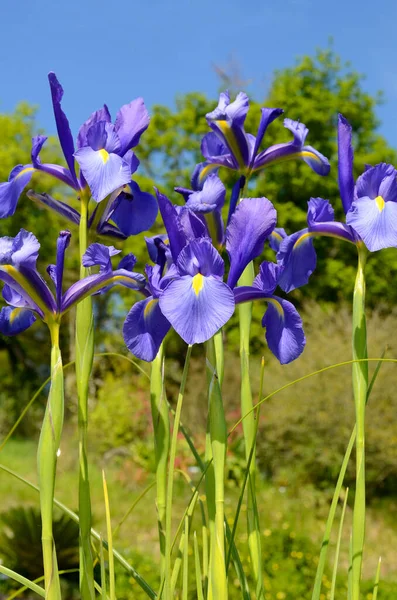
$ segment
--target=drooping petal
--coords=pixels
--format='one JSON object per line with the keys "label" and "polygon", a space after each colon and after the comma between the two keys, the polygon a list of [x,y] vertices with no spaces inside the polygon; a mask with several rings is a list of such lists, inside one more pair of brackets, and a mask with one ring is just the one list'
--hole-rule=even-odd
{"label": "drooping petal", "polygon": [[30,180],[34,171],[34,167],[31,165],[19,165],[11,171],[8,182],[0,183],[0,218],[5,218],[13,215],[15,212],[19,198],[23,190]]}
{"label": "drooping petal", "polygon": [[283,228],[275,228],[272,232],[269,238],[269,244],[270,248],[276,252],[278,252],[280,248],[281,243],[286,236],[287,238],[287,234]]}
{"label": "drooping petal", "polygon": [[60,201],[53,198],[47,193],[39,194],[33,191],[34,190],[29,190],[27,193],[28,198],[35,202],[39,204],[43,204],[47,208],[55,212],[68,220],[74,224],[79,225],[80,221],[80,214],[75,209],[68,205]]}
{"label": "drooping petal", "polygon": [[259,149],[268,126],[279,116],[284,112],[283,109],[277,108],[267,108],[263,107],[261,110],[261,117],[259,126],[252,154],[251,161],[251,168],[253,165],[253,163]]}
{"label": "drooping petal", "polygon": [[316,223],[323,222],[334,221],[334,210],[332,206],[329,201],[321,198],[311,198],[308,202],[308,211],[307,220],[309,227]]}
{"label": "drooping petal", "polygon": [[151,297],[134,304],[128,314],[123,327],[123,335],[127,348],[138,358],[150,362],[155,358],[162,342],[169,330],[171,325],[161,312],[158,300]]}
{"label": "drooping petal", "polygon": [[212,276],[206,277],[198,273],[195,277],[186,275],[171,282],[164,291],[159,300],[161,311],[184,341],[189,344],[200,343],[207,341],[229,320],[234,311],[234,298],[233,293],[227,285]]}
{"label": "drooping petal", "polygon": [[[35,269],[38,257],[38,253],[40,248],[40,244],[34,234],[23,229],[22,228],[13,240],[12,247],[12,253],[10,259],[10,264],[19,269],[22,267],[29,269]],[[1,261],[3,265],[5,263]]]}
{"label": "drooping petal", "polygon": [[279,278],[279,285],[285,292],[289,292],[306,284],[315,269],[317,260],[316,254],[310,234],[308,230],[304,229],[293,234],[285,238],[280,245],[280,249],[277,255],[277,261],[283,269]]}
{"label": "drooping petal", "polygon": [[290,130],[293,134],[294,140],[291,142],[273,145],[264,151],[258,154],[254,162],[253,169],[257,170],[265,167],[272,163],[281,162],[288,160],[301,159],[305,162],[318,174],[324,176],[328,175],[330,168],[328,159],[319,152],[310,146],[303,145],[307,135],[308,129],[303,123],[289,119],[284,119],[284,126]]}
{"label": "drooping petal", "polygon": [[60,143],[65,159],[74,180],[77,186],[77,179],[75,174],[74,161],[74,144],[68,120],[61,107],[61,103],[63,95],[63,89],[54,72],[49,72],[48,77],[51,91],[52,101],[57,130]]}
{"label": "drooping petal", "polygon": [[16,335],[26,330],[35,322],[36,318],[34,314],[31,310],[23,308],[13,308],[8,306],[2,308],[0,311],[0,333],[7,336],[11,336]]}
{"label": "drooping petal", "polygon": [[118,197],[118,203],[111,217],[123,234],[127,236],[136,235],[151,228],[156,219],[158,211],[158,205],[154,196],[146,192],[141,191],[138,184],[133,181],[122,191]]}
{"label": "drooping petal", "polygon": [[142,135],[149,125],[150,119],[149,114],[144,103],[143,98],[139,97],[128,104],[124,105],[117,113],[115,124],[115,128],[121,143],[120,155],[122,156],[129,150],[137,146]]}
{"label": "drooping petal", "polygon": [[70,170],[59,165],[50,164],[41,162],[39,158],[39,154],[47,138],[46,136],[39,135],[32,138],[32,143],[31,158],[34,169],[44,172],[68,185],[74,189],[79,190],[80,188],[74,175],[70,171]]}
{"label": "drooping petal", "polygon": [[359,234],[367,247],[371,252],[386,248],[397,247],[397,202],[389,201],[390,202],[379,201],[366,197],[362,197],[357,200],[354,200],[347,214],[346,219],[347,223]]}
{"label": "drooping petal", "polygon": [[89,145],[87,139],[87,133],[91,126],[100,121],[111,123],[111,117],[107,106],[105,104],[102,108],[94,112],[84,124],[80,127],[77,138],[77,148],[80,148]]}
{"label": "drooping petal", "polygon": [[5,301],[11,306],[15,308],[34,308],[34,304],[33,304],[15,290],[8,285],[4,285],[2,292],[2,295]]}
{"label": "drooping petal", "polygon": [[72,285],[65,293],[62,299],[61,312],[65,312],[86,297],[90,295],[101,293],[104,289],[108,289],[116,285],[121,285],[137,291],[144,292],[146,282],[145,277],[141,274],[128,271],[125,269],[119,269],[115,271],[104,270],[98,274],[90,275]]}
{"label": "drooping petal", "polygon": [[76,159],[89,186],[94,199],[99,202],[118,188],[130,182],[131,180],[131,174],[129,165],[119,156],[115,154],[110,154],[104,150],[95,151],[89,147],[79,148],[75,154]]}
{"label": "drooping petal", "polygon": [[232,216],[226,232],[226,247],[230,261],[230,269],[228,279],[228,285],[232,288],[236,285],[239,278],[248,264],[261,253],[265,242],[275,227],[277,214],[275,209],[271,202],[263,197],[261,198],[247,198],[242,200]]}
{"label": "drooping petal", "polygon": [[180,274],[195,277],[198,273],[204,277],[213,276],[219,279],[223,279],[224,269],[224,263],[220,255],[209,240],[202,238],[203,239],[194,240],[184,247],[178,256],[177,267]]}
{"label": "drooping petal", "polygon": [[339,187],[343,208],[346,215],[349,210],[354,196],[354,186],[353,167],[354,153],[352,145],[352,128],[347,120],[340,114],[338,116],[338,177]]}
{"label": "drooping petal", "polygon": [[268,307],[262,321],[262,325],[266,328],[266,339],[270,350],[282,364],[288,364],[300,356],[304,349],[306,341],[301,318],[296,309],[290,302],[274,295],[268,302]]}
{"label": "drooping petal", "polygon": [[174,262],[176,262],[179,254],[188,241],[182,227],[176,208],[165,195],[161,194],[156,188],[156,194],[159,207],[161,214],[168,236],[170,249]]}

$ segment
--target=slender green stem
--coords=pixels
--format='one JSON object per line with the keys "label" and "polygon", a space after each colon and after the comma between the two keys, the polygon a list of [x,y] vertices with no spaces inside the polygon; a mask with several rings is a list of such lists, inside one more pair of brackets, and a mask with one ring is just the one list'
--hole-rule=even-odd
{"label": "slender green stem", "polygon": [[51,353],[51,385],[40,436],[37,458],[40,493],[40,503],[42,522],[42,542],[45,583],[45,595],[47,600],[60,600],[61,594],[56,554],[53,536],[53,507],[57,459],[63,425],[64,409],[64,383],[61,352],[59,346],[59,323],[54,322],[49,327],[51,335],[52,348]]}
{"label": "slender green stem", "polygon": [[159,351],[151,366],[150,393],[152,418],[154,434],[155,461],[156,471],[156,498],[161,561],[160,568],[160,574],[162,579],[164,578],[165,560],[165,530],[166,508],[167,480],[167,464],[170,445],[170,425],[168,405],[165,394],[163,371],[163,348],[161,346]]}
{"label": "slender green stem", "polygon": [[333,570],[331,587],[330,594],[330,600],[334,600],[335,598],[336,581],[338,568],[339,556],[343,529],[344,521],[349,489],[347,488],[345,493],[345,497],[342,510],[339,527],[337,541],[334,560],[334,565]]}
{"label": "slender green stem", "polygon": [[216,369],[217,361],[214,339],[207,341],[207,369],[210,381],[209,388],[209,431],[213,463],[215,510],[215,517],[210,539],[210,560],[208,594],[208,600],[227,600],[228,595],[225,562],[224,502],[224,479],[227,437],[227,429],[220,387]]}
{"label": "slender green stem", "polygon": [[[250,334],[252,311],[252,303],[244,303],[239,305],[240,347],[241,389],[241,415],[249,414],[243,422],[243,429],[247,464],[253,447],[253,454],[249,469],[249,477],[247,489],[247,520],[248,542],[253,574],[257,589],[258,599],[262,596],[261,542],[258,510],[256,506],[256,415],[253,410],[253,402],[251,386],[249,358],[250,350]],[[252,285],[254,274],[253,262],[251,262],[244,271],[239,281],[239,285],[248,286]]]}
{"label": "slender green stem", "polygon": [[167,486],[166,519],[165,548],[165,565],[164,582],[165,596],[166,600],[172,600],[171,593],[171,563],[172,531],[172,514],[173,492],[173,484],[177,442],[182,406],[191,354],[192,346],[189,345],[187,351],[177,403],[174,420],[170,451],[169,468]]}
{"label": "slender green stem", "polygon": [[[76,307],[76,378],[78,398],[79,463],[79,508],[80,524],[79,543],[80,565],[80,594],[82,600],[95,600],[95,593],[93,571],[93,559],[90,535],[91,527],[91,504],[89,480],[87,450],[88,406],[89,381],[91,375],[94,352],[94,332],[92,302],[91,297],[87,297]],[[81,197],[81,213],[79,233],[80,261],[88,246],[88,210],[89,196],[83,193]],[[80,278],[86,277],[88,270],[81,265],[80,270]]]}
{"label": "slender green stem", "polygon": [[[362,562],[365,534],[365,419],[365,409],[368,386],[368,362],[353,363],[352,376],[356,416],[356,491],[353,516],[352,545],[352,600],[359,600]],[[352,341],[353,359],[367,359],[367,343],[365,309],[365,267],[367,255],[367,249],[362,245],[358,245],[358,266],[353,297],[353,337]]]}

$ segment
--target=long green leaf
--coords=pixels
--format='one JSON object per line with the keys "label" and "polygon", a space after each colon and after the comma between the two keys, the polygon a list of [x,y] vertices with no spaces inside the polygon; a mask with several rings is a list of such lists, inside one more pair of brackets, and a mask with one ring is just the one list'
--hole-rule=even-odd
{"label": "long green leaf", "polygon": [[381,557],[379,557],[376,574],[375,578],[373,591],[372,600],[377,600],[379,586],[380,576],[381,561]]}
{"label": "long green leaf", "polygon": [[204,600],[203,589],[203,581],[200,562],[200,556],[198,543],[196,531],[194,533],[194,544],[195,566],[196,584],[197,600]]}

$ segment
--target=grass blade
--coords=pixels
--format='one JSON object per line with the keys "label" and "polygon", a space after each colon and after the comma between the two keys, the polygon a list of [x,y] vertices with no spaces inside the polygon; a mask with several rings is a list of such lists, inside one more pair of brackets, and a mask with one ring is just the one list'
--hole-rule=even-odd
{"label": "grass blade", "polygon": [[107,485],[104,471],[102,471],[103,479],[103,485],[105,508],[106,518],[108,550],[109,570],[109,584],[110,600],[116,600],[115,587],[115,575],[114,564],[113,547],[112,532],[109,501]]}
{"label": "grass blade", "polygon": [[32,582],[26,578],[20,575],[12,570],[7,568],[0,564],[0,573],[1,573],[16,581],[45,599],[45,590],[41,587]]}
{"label": "grass blade", "polygon": [[106,585],[106,573],[104,556],[103,545],[103,541],[101,536],[100,543],[100,557],[101,579],[101,592],[102,600],[106,600],[107,598]]}
{"label": "grass blade", "polygon": [[182,600],[188,600],[188,575],[189,557],[188,553],[189,549],[189,519],[186,515],[185,520],[184,540],[183,559],[183,571],[182,596]]}
{"label": "grass blade", "polygon": [[330,600],[334,600],[335,594],[336,581],[338,566],[339,557],[341,540],[343,528],[345,514],[348,496],[348,490],[350,489],[346,488],[345,498],[342,510],[339,528],[336,548],[335,555],[334,564],[330,594]]}
{"label": "grass blade", "polygon": [[374,584],[373,592],[372,596],[372,600],[377,600],[379,586],[380,576],[381,561],[381,557],[379,557],[379,559],[376,574]]}

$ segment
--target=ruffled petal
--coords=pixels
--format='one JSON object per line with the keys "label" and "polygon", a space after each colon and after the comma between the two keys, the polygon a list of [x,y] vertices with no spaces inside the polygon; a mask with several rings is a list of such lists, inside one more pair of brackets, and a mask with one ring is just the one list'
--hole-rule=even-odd
{"label": "ruffled petal", "polygon": [[15,212],[19,198],[23,190],[30,180],[34,171],[34,167],[31,165],[19,165],[11,171],[8,182],[0,183],[0,218],[5,218],[13,215]]}
{"label": "ruffled petal", "polygon": [[354,198],[356,200],[363,197],[368,197],[375,200],[378,196],[381,196],[385,202],[390,201],[397,202],[397,181],[396,179],[397,171],[391,164],[381,163],[373,167],[369,168],[357,179]]}
{"label": "ruffled petal", "polygon": [[75,154],[76,159],[89,186],[94,199],[99,202],[118,188],[125,185],[131,181],[131,174],[129,165],[119,156],[115,154],[110,154],[104,150],[95,151],[89,147],[79,148]]}
{"label": "ruffled petal", "polygon": [[230,269],[228,279],[228,285],[232,288],[236,285],[239,278],[248,264],[255,258],[261,254],[265,242],[275,227],[277,214],[275,208],[269,200],[264,198],[249,198],[243,199],[237,207],[231,218],[226,231],[226,247],[230,261]]}
{"label": "ruffled petal", "polygon": [[226,189],[219,177],[215,174],[210,174],[205,181],[201,190],[193,192],[189,195],[186,206],[194,212],[205,213],[211,212],[215,210],[221,210],[225,201]]}
{"label": "ruffled petal", "polygon": [[397,247],[397,203],[391,201],[387,202],[374,200],[370,198],[361,197],[353,202],[346,218],[347,223],[358,233],[370,251],[375,251],[386,248]]}
{"label": "ruffled petal", "polygon": [[316,223],[323,222],[334,221],[334,210],[332,206],[329,201],[321,198],[311,198],[308,202],[308,211],[307,220],[309,227]]}
{"label": "ruffled petal", "polygon": [[77,148],[80,148],[89,145],[87,139],[87,133],[91,126],[100,121],[111,123],[111,117],[107,106],[105,104],[102,108],[94,112],[84,124],[80,127],[77,138]]}
{"label": "ruffled petal", "polygon": [[145,106],[143,98],[137,98],[128,104],[124,105],[117,113],[115,124],[115,128],[121,143],[121,149],[120,153],[122,156],[129,150],[137,146],[142,135],[149,125],[150,119],[149,114]]}
{"label": "ruffled petal", "polygon": [[274,295],[268,302],[268,307],[262,321],[262,325],[266,328],[266,339],[270,350],[282,364],[288,364],[300,356],[304,349],[306,342],[302,321],[295,307],[288,301]]}
{"label": "ruffled petal", "polygon": [[16,335],[28,329],[36,320],[34,313],[31,310],[22,308],[13,308],[9,306],[2,308],[0,312],[0,333],[7,336],[11,336]]}
{"label": "ruffled petal", "polygon": [[92,243],[87,249],[82,258],[82,263],[84,267],[100,266],[100,273],[112,271],[111,257],[116,255],[120,253],[121,251],[112,246],[107,246],[103,244],[97,243]]}
{"label": "ruffled petal", "polygon": [[172,281],[164,291],[159,300],[161,311],[184,341],[189,344],[200,343],[207,341],[229,320],[234,311],[234,298],[233,293],[227,285],[212,276],[208,277],[198,274],[194,277],[187,275]]}
{"label": "ruffled petal", "polygon": [[149,362],[153,360],[157,354],[161,344],[171,326],[169,322],[163,315],[160,309],[158,300],[151,297],[134,304],[128,314],[123,327],[123,335],[126,345],[131,352],[138,358]]}
{"label": "ruffled petal", "polygon": [[136,182],[132,182],[125,188],[118,197],[118,203],[111,217],[122,233],[126,236],[136,235],[151,228],[156,219],[158,211],[158,205],[154,196],[146,192],[142,192]]}
{"label": "ruffled petal", "polygon": [[268,295],[272,295],[277,286],[281,271],[281,268],[279,264],[265,261],[260,265],[260,271],[254,280],[253,287],[260,289]]}
{"label": "ruffled petal", "polygon": [[213,276],[219,279],[223,279],[224,269],[224,263],[220,255],[209,240],[203,239],[194,240],[184,247],[178,256],[177,267],[180,274],[195,277],[198,273],[205,277]]}

